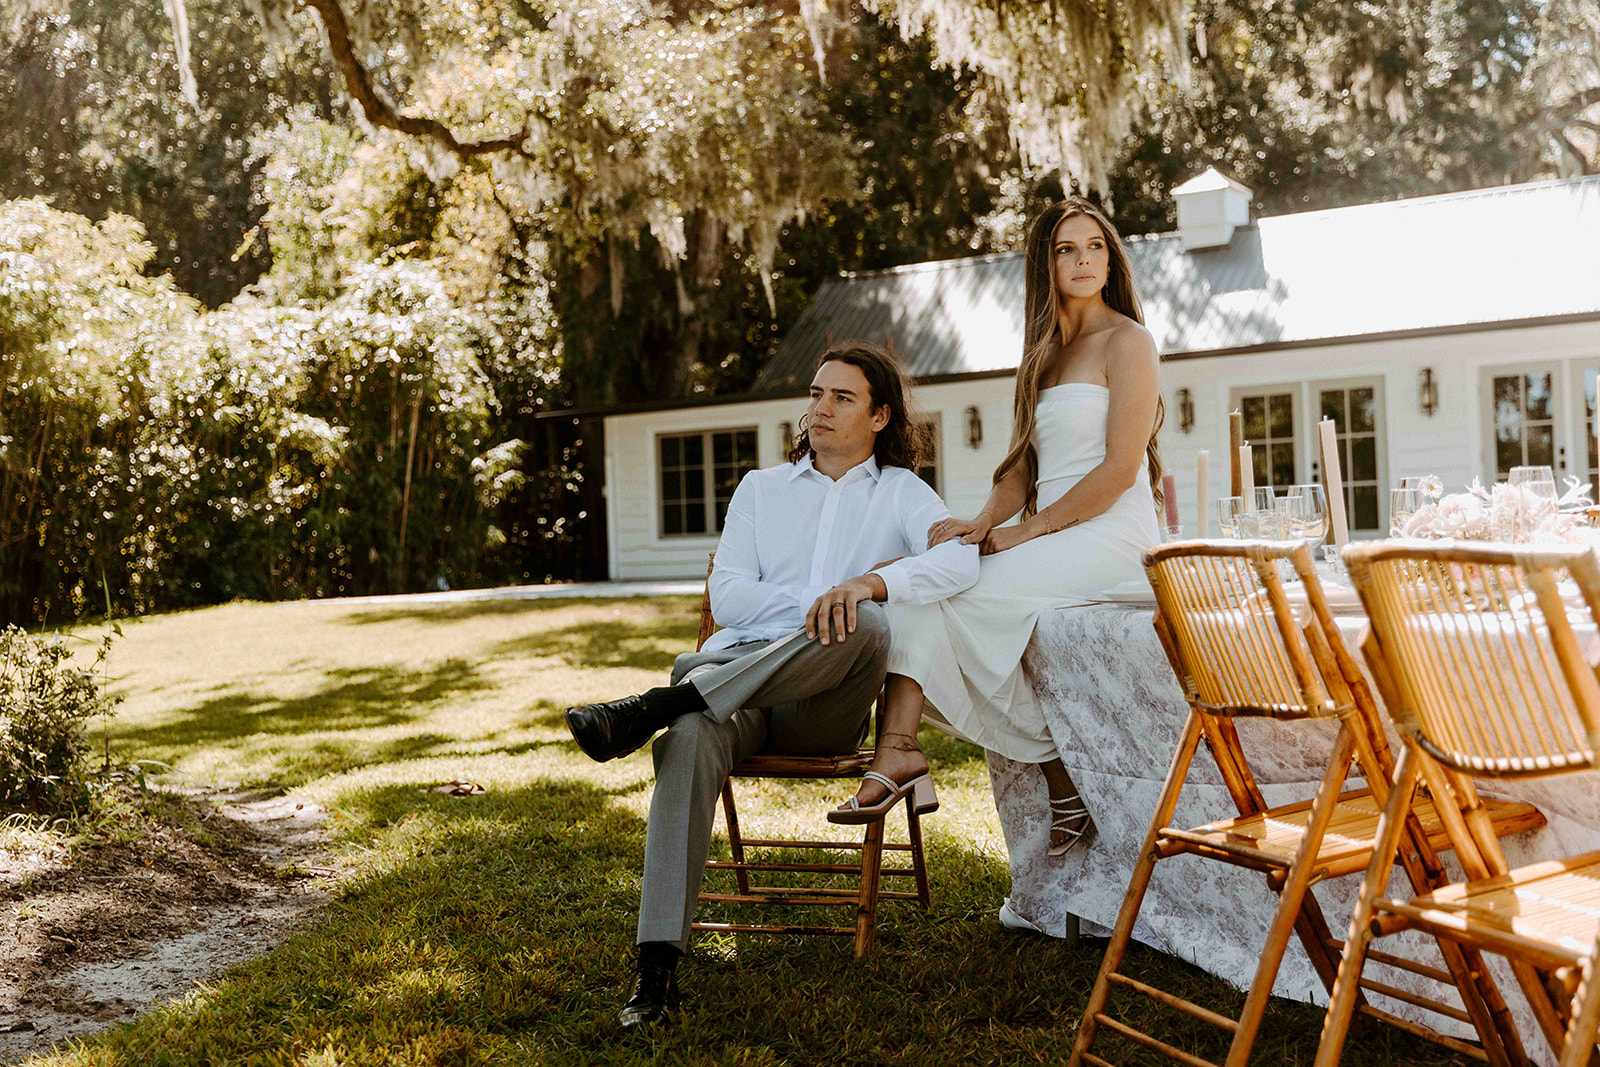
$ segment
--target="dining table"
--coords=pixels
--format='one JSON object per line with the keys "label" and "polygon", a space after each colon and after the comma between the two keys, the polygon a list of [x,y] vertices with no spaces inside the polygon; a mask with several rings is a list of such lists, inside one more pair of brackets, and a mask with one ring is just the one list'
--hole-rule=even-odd
{"label": "dining table", "polygon": [[[990,776],[1010,862],[1012,885],[999,917],[1008,926],[1056,937],[1110,935],[1188,713],[1186,701],[1153,626],[1154,601],[1147,587],[1112,600],[1087,602],[1046,612],[1023,659],[1060,755],[1094,821],[1093,834],[1062,857],[1048,856],[1049,819],[1045,783],[1039,768],[988,753]],[[1261,874],[1224,864],[1190,859],[1157,865],[1134,932],[1134,940],[1199,967],[1241,989],[1249,988],[1277,899]],[[1547,818],[1544,827],[1502,839],[1511,866],[1600,848],[1600,771],[1554,777],[1478,783],[1482,793],[1534,802]],[[1276,805],[1311,796],[1326,767],[1337,724],[1332,720],[1281,721],[1251,717],[1236,720],[1241,746],[1268,803]],[[1237,809],[1204,745],[1194,761],[1173,822],[1186,828],[1237,815]],[[1292,939],[1272,990],[1276,996],[1325,1005],[1326,993],[1301,945]],[[1362,878],[1356,874],[1321,882],[1312,889],[1335,937],[1344,939]],[[1368,624],[1352,589],[1329,576],[1323,584],[1341,636],[1364,669],[1359,646]],[[1490,960],[1530,1055],[1543,1062],[1554,1061],[1504,961]],[[1459,1037],[1473,1038],[1470,1029],[1391,997],[1374,996],[1375,1006]],[[1409,931],[1389,940],[1388,950],[1442,967],[1442,958],[1432,941]],[[1405,971],[1369,963],[1370,975],[1396,987],[1439,996],[1440,987]],[[1389,895],[1411,897],[1410,885],[1397,871]],[[1600,637],[1590,623],[1584,636],[1592,652],[1600,655]],[[1445,866],[1454,879],[1462,874],[1447,854]]]}

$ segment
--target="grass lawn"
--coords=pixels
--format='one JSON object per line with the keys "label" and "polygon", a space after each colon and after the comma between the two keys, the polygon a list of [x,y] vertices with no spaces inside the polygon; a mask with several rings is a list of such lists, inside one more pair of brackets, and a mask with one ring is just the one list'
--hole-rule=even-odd
{"label": "grass lawn", "polygon": [[[655,1063],[1020,1063],[1064,1061],[1104,943],[1063,944],[1002,931],[994,917],[1009,880],[981,751],[925,734],[944,806],[925,822],[935,906],[928,912],[886,902],[874,956],[853,962],[848,938],[702,938],[679,970],[687,996],[677,1025],[652,1039],[620,1037],[613,1026],[629,975],[650,771],[647,752],[599,766],[580,755],[559,720],[562,707],[655,685],[694,636],[698,598],[508,601],[430,606],[323,603],[240,604],[125,623],[109,667],[126,699],[111,729],[121,759],[159,759],[193,780],[292,791],[325,804],[348,875],[335,902],[307,929],[264,957],[138,1021],[32,1063],[113,1065],[207,1064],[388,1065]],[[741,793],[741,819],[822,834],[824,809],[843,797],[841,786],[773,783]],[[1321,1023],[1320,1009],[1274,1001],[1256,1049],[1255,1063],[1310,1063]],[[1130,972],[1234,1014],[1243,996],[1169,958],[1136,949]],[[1435,1047],[1380,1028],[1351,1041],[1346,1064],[1455,1063]],[[1151,1024],[1164,1040],[1216,1060],[1224,1047],[1213,1032],[1166,1015]],[[453,800],[421,788],[458,777],[485,784],[487,794]],[[1124,1048],[1128,1063],[1160,1062]]]}

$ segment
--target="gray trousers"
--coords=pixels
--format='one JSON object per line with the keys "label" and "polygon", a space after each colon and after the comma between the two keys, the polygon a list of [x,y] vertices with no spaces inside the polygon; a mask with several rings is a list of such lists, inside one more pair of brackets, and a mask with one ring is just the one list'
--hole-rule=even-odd
{"label": "gray trousers", "polygon": [[782,639],[678,656],[671,677],[675,684],[699,666],[691,681],[706,699],[709,710],[682,715],[654,741],[655,784],[649,811],[637,942],[662,941],[686,948],[709,849],[718,798],[731,767],[757,751],[797,755],[830,755],[854,751],[865,737],[872,704],[884,685],[889,641],[888,621],[881,606],[871,601],[859,603],[857,629],[844,641],[823,645],[801,632]]}

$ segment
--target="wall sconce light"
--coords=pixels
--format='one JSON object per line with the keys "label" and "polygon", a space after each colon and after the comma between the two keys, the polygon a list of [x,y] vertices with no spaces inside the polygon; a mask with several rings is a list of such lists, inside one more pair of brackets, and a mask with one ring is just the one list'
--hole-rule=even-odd
{"label": "wall sconce light", "polygon": [[1178,411],[1179,428],[1185,435],[1192,431],[1194,423],[1194,405],[1191,391],[1187,388],[1179,388],[1176,392],[1176,400]]}
{"label": "wall sconce light", "polygon": [[793,426],[791,422],[784,421],[778,424],[778,454],[779,462],[786,461],[789,453],[795,443]]}
{"label": "wall sconce light", "polygon": [[983,437],[983,430],[980,412],[978,406],[968,406],[965,410],[967,441],[969,447],[975,450],[981,447]]}
{"label": "wall sconce light", "polygon": [[1434,373],[1431,367],[1423,367],[1419,374],[1419,406],[1421,413],[1427,416],[1435,415],[1438,405],[1438,390]]}

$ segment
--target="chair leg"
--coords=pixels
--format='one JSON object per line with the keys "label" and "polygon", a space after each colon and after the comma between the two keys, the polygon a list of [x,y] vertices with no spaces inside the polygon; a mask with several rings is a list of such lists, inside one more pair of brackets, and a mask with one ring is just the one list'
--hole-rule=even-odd
{"label": "chair leg", "polygon": [[1592,1067],[1600,1062],[1600,1057],[1595,1054],[1596,1028],[1600,1021],[1600,974],[1596,974],[1595,961],[1592,954],[1589,963],[1583,968],[1581,981],[1574,998],[1559,1067]]}
{"label": "chair leg", "polygon": [[[744,845],[740,834],[731,777],[725,781],[722,792],[722,801],[727,827],[731,855],[734,862],[740,864],[745,862]],[[742,895],[748,895],[750,891],[748,874],[745,868],[739,867],[735,872],[737,890]]]}
{"label": "chair leg", "polygon": [[1338,798],[1355,750],[1355,740],[1347,724],[1341,729],[1326,771],[1315,796],[1298,852],[1290,866],[1246,1002],[1241,1013],[1226,1063],[1227,1067],[1245,1067],[1289,939],[1297,923],[1326,830],[1337,810]]}
{"label": "chair leg", "polygon": [[857,960],[873,949],[885,826],[885,820],[880,818],[866,826],[861,856],[862,862],[858,903],[854,954]]}
{"label": "chair leg", "polygon": [[923,843],[920,828],[920,816],[909,801],[905,805],[907,815],[908,835],[915,881],[919,902],[924,909],[931,905],[931,897],[924,856]]}
{"label": "chair leg", "polygon": [[1190,710],[1183,734],[1169,770],[1156,810],[1153,815],[1119,913],[1115,928],[1103,959],[1068,1061],[1068,1067],[1079,1067],[1093,1042],[1097,1029],[1097,1016],[1103,1012],[1109,997],[1110,978],[1122,961],[1158,856],[1158,834],[1171,820],[1202,733],[1202,722],[1199,713]]}
{"label": "chair leg", "polygon": [[1408,743],[1404,748],[1387,803],[1379,820],[1373,852],[1351,920],[1342,959],[1331,996],[1315,1061],[1315,1067],[1336,1067],[1360,993],[1360,981],[1366,953],[1372,936],[1369,927],[1375,901],[1387,888],[1418,774],[1418,753]]}

